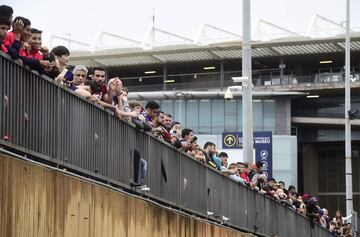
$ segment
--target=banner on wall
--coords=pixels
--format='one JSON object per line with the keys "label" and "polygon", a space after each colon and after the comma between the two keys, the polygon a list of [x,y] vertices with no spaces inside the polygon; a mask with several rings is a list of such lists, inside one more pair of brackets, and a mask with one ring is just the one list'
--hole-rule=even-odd
{"label": "banner on wall", "polygon": [[[266,132],[253,132],[254,143],[255,157],[256,162],[258,161],[262,161],[264,165],[263,168],[264,174],[268,177],[272,177],[272,132]],[[222,149],[243,149],[242,140],[242,132],[222,132]]]}

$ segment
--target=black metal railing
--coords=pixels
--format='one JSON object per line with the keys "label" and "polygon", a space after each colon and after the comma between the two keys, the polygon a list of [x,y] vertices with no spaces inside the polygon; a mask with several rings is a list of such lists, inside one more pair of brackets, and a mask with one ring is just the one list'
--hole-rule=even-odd
{"label": "black metal railing", "polygon": [[147,183],[150,188],[149,197],[168,204],[180,209],[220,222],[224,222],[229,226],[267,236],[275,234],[282,236],[311,236],[315,237],[332,236],[327,230],[317,225],[311,226],[309,219],[263,195],[258,194],[242,185],[236,183],[214,170],[208,168],[192,158],[150,135],[136,129],[131,125],[119,120],[110,113],[76,95],[68,89],[57,86],[51,79],[41,76],[18,65],[5,56],[0,54],[0,106],[1,110],[0,119],[0,144],[16,149],[44,162],[67,168],[69,170],[91,176],[108,183],[130,189],[129,182],[132,176],[131,167],[131,154],[135,148],[148,163],[148,174],[146,178]]}

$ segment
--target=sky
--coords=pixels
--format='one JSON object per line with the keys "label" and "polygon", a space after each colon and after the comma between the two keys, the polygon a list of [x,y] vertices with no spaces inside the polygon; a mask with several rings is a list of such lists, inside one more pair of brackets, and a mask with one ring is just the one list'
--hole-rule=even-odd
{"label": "sky", "polygon": [[[72,39],[87,43],[91,43],[96,35],[100,30],[116,34],[139,41],[143,40],[146,33],[152,25],[153,8],[155,13],[155,27],[192,39],[194,38],[202,23],[206,23],[241,35],[242,0],[180,0],[106,0],[96,1],[74,0],[61,0],[57,1],[45,0],[2,0],[0,4],[11,5],[14,10],[14,16],[23,16],[31,20],[33,27],[43,30],[44,39],[45,43],[51,33],[66,37],[69,32]],[[346,9],[344,0],[251,0],[251,14],[252,28],[260,18],[295,32],[305,33],[313,15],[318,14],[339,23],[345,20]],[[350,0],[351,8],[351,26],[360,30],[360,0]]]}

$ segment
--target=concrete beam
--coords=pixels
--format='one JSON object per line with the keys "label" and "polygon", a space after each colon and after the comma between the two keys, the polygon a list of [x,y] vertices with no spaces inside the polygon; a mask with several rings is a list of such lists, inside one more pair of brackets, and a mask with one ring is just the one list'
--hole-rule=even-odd
{"label": "concrete beam", "polygon": [[[339,125],[344,126],[345,124],[345,119],[343,118],[328,118],[310,117],[292,117],[291,120],[292,123],[305,124],[312,124],[331,125]],[[358,126],[360,126],[360,119],[356,119],[351,121],[351,125]]]}

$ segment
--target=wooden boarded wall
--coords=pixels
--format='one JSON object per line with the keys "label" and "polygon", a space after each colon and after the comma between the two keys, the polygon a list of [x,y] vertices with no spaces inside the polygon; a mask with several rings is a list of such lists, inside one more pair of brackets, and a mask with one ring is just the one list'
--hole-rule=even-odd
{"label": "wooden boarded wall", "polygon": [[213,225],[163,209],[155,205],[85,181],[74,178],[60,173],[0,154],[0,237],[127,237],[206,237],[244,237],[248,235],[239,232]]}

